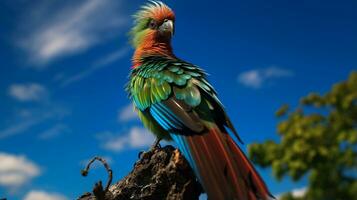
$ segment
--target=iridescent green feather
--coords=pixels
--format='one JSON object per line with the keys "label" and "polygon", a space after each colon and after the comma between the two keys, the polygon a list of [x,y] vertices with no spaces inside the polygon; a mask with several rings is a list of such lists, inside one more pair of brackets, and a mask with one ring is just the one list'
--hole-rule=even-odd
{"label": "iridescent green feather", "polygon": [[201,100],[200,89],[213,96],[216,95],[213,89],[205,79],[205,72],[193,65],[180,60],[176,60],[164,57],[154,56],[143,58],[143,64],[140,66],[132,70],[130,81],[127,86],[127,90],[134,101],[135,105],[138,109],[143,111],[151,105],[167,99],[174,94],[176,98],[182,100],[187,104],[194,107],[200,104]]}

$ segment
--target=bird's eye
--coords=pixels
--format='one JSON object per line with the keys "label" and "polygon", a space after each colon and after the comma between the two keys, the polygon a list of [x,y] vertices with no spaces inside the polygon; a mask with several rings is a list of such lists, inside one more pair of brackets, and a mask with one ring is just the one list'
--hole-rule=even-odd
{"label": "bird's eye", "polygon": [[152,20],[151,20],[148,25],[149,28],[154,29],[155,29],[157,25],[156,21]]}

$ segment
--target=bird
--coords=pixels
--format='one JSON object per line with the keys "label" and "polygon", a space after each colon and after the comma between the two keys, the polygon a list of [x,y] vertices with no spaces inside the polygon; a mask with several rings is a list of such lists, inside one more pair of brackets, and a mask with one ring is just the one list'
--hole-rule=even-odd
{"label": "bird", "polygon": [[161,1],[149,1],[140,8],[133,16],[134,24],[129,33],[130,42],[135,50],[133,54],[131,67],[126,90],[143,125],[157,137],[153,147],[157,146],[161,140],[173,140],[191,167],[198,180],[201,184],[209,199],[216,200],[265,200],[273,197],[259,174],[237,143],[243,143],[226,112],[214,88],[207,80],[207,73],[199,67],[175,56],[171,43],[175,30],[175,15],[172,9]]}

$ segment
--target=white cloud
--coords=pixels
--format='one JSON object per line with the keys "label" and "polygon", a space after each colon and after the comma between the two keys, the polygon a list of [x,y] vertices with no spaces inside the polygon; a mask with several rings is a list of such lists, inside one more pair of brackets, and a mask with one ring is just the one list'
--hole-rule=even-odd
{"label": "white cloud", "polygon": [[26,101],[40,101],[46,98],[46,97],[48,93],[45,87],[39,84],[35,83],[28,83],[26,84],[14,84],[9,87],[8,92],[10,96],[19,101],[25,102]]}
{"label": "white cloud", "polygon": [[26,158],[25,156],[9,154],[8,153],[0,152],[0,185],[3,186],[10,188],[17,188],[28,182],[33,178],[36,177],[40,174],[40,168],[34,163]]}
{"label": "white cloud", "polygon": [[270,67],[265,70],[264,71],[265,76],[269,78],[275,78],[284,77],[288,77],[293,75],[293,72],[289,70],[281,68],[275,67]]}
{"label": "white cloud", "polygon": [[260,74],[258,70],[252,70],[243,73],[239,75],[239,81],[243,84],[250,87],[257,88],[261,86],[263,79]]}
{"label": "white cloud", "polygon": [[[298,198],[304,197],[305,193],[306,195],[307,189],[308,188],[304,187],[302,188],[298,188],[294,189],[291,191],[290,191],[293,197],[297,197]],[[284,193],[276,195],[275,196],[278,200],[282,198],[281,197]]]}
{"label": "white cloud", "polygon": [[119,122],[125,122],[133,120],[138,119],[138,116],[135,110],[134,109],[133,104],[128,104],[128,105],[124,107],[120,110],[118,114],[118,118]]}
{"label": "white cloud", "polygon": [[122,12],[120,1],[112,0],[89,0],[87,1],[70,1],[70,3],[64,3],[60,5],[43,1],[31,9],[38,11],[31,15],[26,15],[23,20],[23,25],[22,29],[25,29],[24,34],[20,39],[19,46],[27,52],[30,59],[33,63],[37,64],[37,67],[42,67],[47,63],[59,57],[74,54],[85,50],[94,45],[105,41],[115,35],[122,33],[121,28],[125,25],[128,20]]}
{"label": "white cloud", "polygon": [[109,132],[102,133],[98,135],[100,141],[101,139],[103,148],[109,150],[117,152],[128,149],[134,149],[138,148],[149,147],[154,142],[155,138],[153,134],[147,130],[143,128],[138,127],[134,127],[129,130],[129,133],[122,135],[124,134],[119,134],[115,135]]}
{"label": "white cloud", "polygon": [[293,76],[293,72],[289,70],[281,68],[275,67],[268,67],[270,68],[262,69],[256,69],[243,72],[238,76],[238,81],[245,86],[257,89],[262,87],[267,81],[278,78],[289,77]]}
{"label": "white cloud", "polygon": [[45,191],[37,190],[32,190],[25,195],[24,200],[67,200],[68,198],[63,195],[56,193],[50,193]]}
{"label": "white cloud", "polygon": [[57,124],[55,125],[47,130],[46,130],[40,134],[39,135],[39,139],[46,140],[51,139],[57,137],[62,134],[67,133],[69,133],[71,131],[67,125],[63,124]]}
{"label": "white cloud", "polygon": [[66,86],[78,81],[82,80],[84,78],[89,76],[94,73],[94,72],[111,64],[114,62],[115,62],[122,58],[127,53],[128,49],[129,48],[124,47],[103,57],[103,58],[94,63],[93,65],[78,73],[74,75],[67,78],[62,78],[61,82],[61,86]]}

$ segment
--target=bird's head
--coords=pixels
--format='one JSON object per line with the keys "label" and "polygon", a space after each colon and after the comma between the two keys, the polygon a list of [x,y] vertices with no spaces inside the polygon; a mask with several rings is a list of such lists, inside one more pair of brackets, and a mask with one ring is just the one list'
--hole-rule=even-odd
{"label": "bird's head", "polygon": [[169,44],[174,33],[174,25],[175,17],[174,13],[168,6],[163,3],[159,1],[150,1],[149,3],[141,7],[141,8],[134,16],[134,25],[130,32],[131,42],[134,48],[150,48],[150,45],[167,44]]}

